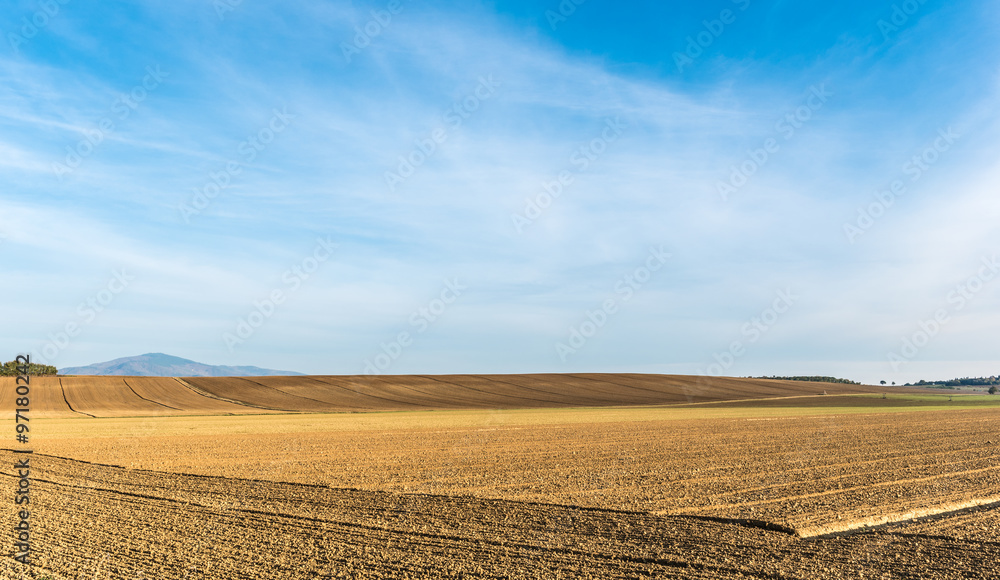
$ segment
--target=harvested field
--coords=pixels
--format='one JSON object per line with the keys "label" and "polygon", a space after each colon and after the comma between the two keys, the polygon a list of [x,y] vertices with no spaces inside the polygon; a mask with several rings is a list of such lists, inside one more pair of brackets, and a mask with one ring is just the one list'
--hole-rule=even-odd
{"label": "harvested field", "polygon": [[[187,476],[116,468],[36,455],[38,548],[37,571],[55,578],[217,578],[250,579],[328,578],[815,578],[878,577],[907,578],[992,578],[994,573],[979,562],[1000,560],[998,545],[882,532],[825,540],[804,540],[781,532],[693,517],[654,515],[485,499],[342,490],[274,482]],[[7,578],[18,573],[10,559],[2,560]],[[4,467],[13,463],[12,453],[2,451]],[[4,512],[5,527],[14,525],[9,512]],[[13,478],[8,466],[2,472]]]}

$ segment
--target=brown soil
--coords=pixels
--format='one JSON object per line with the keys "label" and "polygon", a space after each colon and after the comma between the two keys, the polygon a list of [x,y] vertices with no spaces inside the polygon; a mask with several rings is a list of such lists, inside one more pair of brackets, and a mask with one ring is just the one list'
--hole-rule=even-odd
{"label": "brown soil", "polygon": [[[436,409],[500,409],[588,407],[680,404],[829,394],[907,392],[912,390],[807,382],[663,375],[617,374],[541,374],[533,375],[477,375],[397,376],[191,377],[179,379],[160,377],[37,377],[32,379],[32,413],[37,417],[94,416],[98,417],[279,412],[349,412]],[[0,404],[13,407],[15,378],[0,378]]]}

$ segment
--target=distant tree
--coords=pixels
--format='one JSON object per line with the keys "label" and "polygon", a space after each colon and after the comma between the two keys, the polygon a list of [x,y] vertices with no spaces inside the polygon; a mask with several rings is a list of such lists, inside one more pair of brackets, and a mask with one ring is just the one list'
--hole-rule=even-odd
{"label": "distant tree", "polygon": [[895,385],[896,383],[894,381],[890,384]]}
{"label": "distant tree", "polygon": [[886,381],[885,380],[881,380],[880,383],[882,385],[886,385]]}
{"label": "distant tree", "polygon": [[[43,365],[31,363],[28,369],[28,375],[39,376],[56,375],[58,372],[56,367],[48,365]],[[4,363],[0,369],[0,376],[16,376],[19,374],[18,361],[9,361]]]}
{"label": "distant tree", "polygon": [[988,389],[988,393],[992,395],[996,394],[998,391],[997,387],[996,386],[992,386]]}

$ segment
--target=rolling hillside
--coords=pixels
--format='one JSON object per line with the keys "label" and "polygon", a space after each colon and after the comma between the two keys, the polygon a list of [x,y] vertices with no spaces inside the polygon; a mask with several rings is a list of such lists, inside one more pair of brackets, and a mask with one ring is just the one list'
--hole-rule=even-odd
{"label": "rolling hillside", "polygon": [[[100,376],[92,377],[34,377],[31,384],[32,415],[36,417],[94,417],[273,413],[288,412],[357,412],[456,409],[497,409],[624,406],[696,403],[828,394],[870,393],[899,390],[865,386],[739,378],[630,374],[536,374],[530,375],[346,376],[188,377],[184,378]],[[14,408],[14,377],[0,379],[0,406]]]}

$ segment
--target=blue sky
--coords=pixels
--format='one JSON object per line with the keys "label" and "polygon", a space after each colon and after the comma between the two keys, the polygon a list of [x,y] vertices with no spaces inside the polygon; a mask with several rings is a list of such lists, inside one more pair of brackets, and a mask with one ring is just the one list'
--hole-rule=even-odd
{"label": "blue sky", "polygon": [[0,257],[4,263],[1,349],[64,367],[160,351],[213,364],[248,364],[320,374],[621,371],[735,375],[828,374],[868,381],[898,381],[1000,373],[1000,284],[995,259],[1000,253],[1000,122],[995,104],[1000,90],[1000,6],[984,1],[794,3],[782,1],[612,2],[271,2],[259,0],[148,2],[10,1],[0,17]]}

